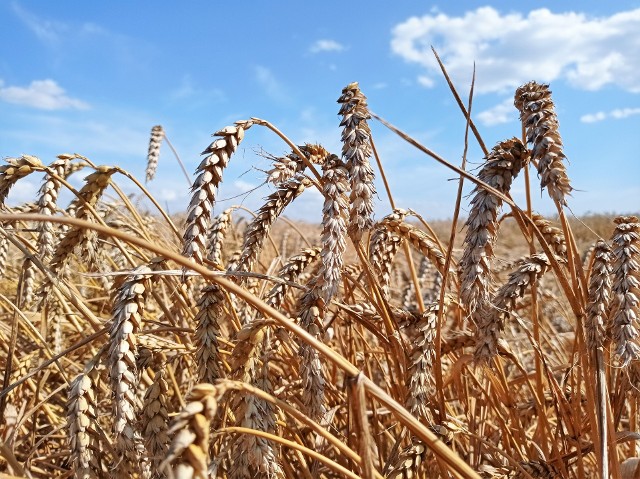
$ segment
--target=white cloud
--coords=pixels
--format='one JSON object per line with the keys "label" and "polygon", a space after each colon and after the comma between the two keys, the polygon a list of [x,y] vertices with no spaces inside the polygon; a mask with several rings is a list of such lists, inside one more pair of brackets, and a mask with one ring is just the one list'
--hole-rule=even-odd
{"label": "white cloud", "polygon": [[[393,27],[391,44],[392,51],[410,63],[417,63],[425,68],[429,81],[441,74],[430,45],[435,47],[453,79],[457,83],[468,81],[475,61],[477,70],[476,90],[480,93],[510,90],[530,80],[548,82],[558,79],[564,79],[577,88],[596,91],[609,83],[632,92],[640,92],[640,78],[636,73],[640,66],[640,9],[621,12],[605,17],[592,17],[576,12],[554,13],[547,9],[532,10],[526,15],[519,13],[502,14],[492,7],[482,7],[457,17],[435,12],[421,17],[413,17]],[[418,80],[424,85],[428,83],[423,74]]]}
{"label": "white cloud", "polygon": [[310,47],[309,50],[310,53],[329,52],[339,52],[344,50],[344,46],[335,40],[327,39],[316,40]]}
{"label": "white cloud", "polygon": [[63,23],[49,20],[42,19],[23,8],[15,1],[12,5],[12,9],[18,18],[42,41],[47,44],[57,43],[68,29]]}
{"label": "white cloud", "polygon": [[507,98],[502,102],[489,109],[478,113],[477,117],[480,122],[486,126],[492,126],[509,122],[517,119],[517,112],[514,106],[512,98]]}
{"label": "white cloud", "polygon": [[10,103],[27,106],[39,109],[46,110],[77,109],[82,110],[90,108],[88,104],[80,100],[69,97],[65,94],[65,90],[58,85],[54,80],[48,79],[43,80],[33,80],[28,87],[6,86],[0,79],[0,100]]}
{"label": "white cloud", "polygon": [[270,97],[274,100],[280,102],[289,102],[290,99],[283,86],[275,76],[271,70],[263,66],[256,66],[255,69],[256,79],[262,86]]}
{"label": "white cloud", "polygon": [[632,116],[636,115],[640,115],[640,108],[624,108],[622,109],[615,109],[608,112],[599,111],[599,112],[587,114],[581,116],[580,121],[584,123],[593,123],[603,121],[607,119],[623,119]]}

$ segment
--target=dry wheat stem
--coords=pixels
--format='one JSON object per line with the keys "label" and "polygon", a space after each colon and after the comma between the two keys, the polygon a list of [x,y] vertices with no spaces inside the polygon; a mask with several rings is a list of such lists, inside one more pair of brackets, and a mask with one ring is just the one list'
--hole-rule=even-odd
{"label": "dry wheat stem", "polygon": [[342,156],[348,169],[351,188],[350,199],[350,208],[349,235],[355,242],[359,242],[366,231],[371,228],[373,222],[372,217],[374,209],[373,199],[376,194],[373,171],[369,159],[372,153],[371,144],[371,131],[366,120],[371,118],[368,110],[366,97],[360,91],[358,83],[354,82],[344,88],[338,101],[341,105],[339,113],[342,117],[340,126],[344,127],[342,134]]}

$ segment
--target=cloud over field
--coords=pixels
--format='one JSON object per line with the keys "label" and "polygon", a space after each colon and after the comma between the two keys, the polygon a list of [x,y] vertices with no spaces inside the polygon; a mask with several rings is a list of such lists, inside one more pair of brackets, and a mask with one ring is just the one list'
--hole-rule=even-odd
{"label": "cloud over field", "polygon": [[45,110],[77,109],[80,110],[88,109],[89,105],[83,101],[67,96],[65,90],[61,87],[53,80],[49,79],[43,80],[34,80],[27,87],[15,86],[4,86],[3,80],[0,80],[0,100],[10,103],[27,106],[34,108]]}
{"label": "cloud over field", "polygon": [[436,48],[454,81],[463,84],[469,83],[474,61],[477,68],[476,90],[480,93],[499,92],[512,89],[532,79],[545,82],[563,79],[576,88],[587,90],[597,90],[607,85],[613,85],[630,92],[640,92],[640,78],[636,73],[640,67],[640,9],[621,12],[602,17],[594,17],[574,12],[555,13],[545,8],[531,11],[525,15],[518,13],[502,13],[491,7],[482,7],[458,17],[436,12],[422,16],[413,16],[392,28],[391,50],[408,62],[420,65],[425,69],[417,78],[422,85],[429,87],[441,72],[431,51],[431,44]]}

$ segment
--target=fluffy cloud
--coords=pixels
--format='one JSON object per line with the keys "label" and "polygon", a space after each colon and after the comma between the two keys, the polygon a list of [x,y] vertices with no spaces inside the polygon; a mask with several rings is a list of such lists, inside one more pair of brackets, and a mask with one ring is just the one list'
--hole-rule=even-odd
{"label": "fluffy cloud", "polygon": [[477,70],[476,90],[481,93],[511,90],[529,80],[548,82],[562,78],[578,89],[596,90],[610,83],[631,92],[640,92],[640,78],[636,73],[640,66],[640,9],[621,12],[605,17],[592,17],[576,12],[554,13],[547,9],[534,10],[525,15],[518,13],[503,14],[491,7],[482,7],[458,17],[439,13],[411,18],[393,27],[391,45],[392,51],[407,61],[423,66],[427,72],[419,77],[420,84],[428,86],[440,71],[431,49],[431,44],[436,48],[454,81],[468,83],[475,61]]}
{"label": "fluffy cloud", "polygon": [[593,123],[602,121],[608,119],[623,119],[629,117],[629,116],[640,115],[640,108],[625,108],[621,109],[614,109],[609,112],[605,112],[601,111],[584,115],[579,120],[584,123]]}
{"label": "fluffy cloud", "polygon": [[512,97],[504,100],[504,101],[489,109],[481,112],[477,115],[479,121],[486,126],[491,126],[510,122],[517,119],[517,111],[514,106]]}
{"label": "fluffy cloud", "polygon": [[344,50],[344,46],[338,42],[334,40],[326,39],[316,40],[310,47],[309,50],[310,53],[329,52],[333,51],[339,52]]}
{"label": "fluffy cloud", "polygon": [[53,80],[49,79],[32,81],[29,86],[25,87],[13,86],[5,86],[1,79],[0,82],[0,100],[10,103],[27,106],[39,109],[46,110],[77,109],[81,110],[90,108],[88,104],[80,100],[68,97],[63,89]]}

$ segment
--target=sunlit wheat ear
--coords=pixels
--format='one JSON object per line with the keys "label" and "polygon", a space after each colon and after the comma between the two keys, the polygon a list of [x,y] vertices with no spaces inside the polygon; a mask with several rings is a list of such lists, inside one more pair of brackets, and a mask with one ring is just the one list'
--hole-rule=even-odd
{"label": "sunlit wheat ear", "polygon": [[[255,217],[245,231],[242,253],[235,271],[244,272],[251,271],[258,258],[268,234],[274,223],[288,205],[294,200],[311,184],[310,180],[305,177],[295,177],[280,185],[277,190],[266,198],[266,202],[257,212]],[[236,281],[243,282],[239,277]]]}
{"label": "sunlit wheat ear", "polygon": [[4,275],[6,266],[7,265],[9,246],[9,241],[6,236],[0,234],[0,275]]}
{"label": "sunlit wheat ear", "polygon": [[526,461],[519,464],[526,471],[528,475],[525,475],[520,469],[513,468],[511,472],[508,476],[509,478],[518,479],[524,479],[528,477],[532,477],[536,479],[560,479],[561,477],[560,473],[551,464],[541,461]]}
{"label": "sunlit wheat ear", "polygon": [[218,285],[211,284],[206,286],[202,289],[201,296],[198,302],[198,311],[195,318],[196,326],[195,336],[196,350],[196,361],[198,368],[198,379],[202,382],[214,382],[215,380],[224,376],[222,363],[218,347],[218,341],[221,336],[220,323],[224,305],[224,294]]}
{"label": "sunlit wheat ear", "polygon": [[[443,276],[427,258],[423,256],[418,269],[418,278],[422,293],[424,304],[432,303],[438,300],[442,286]],[[403,308],[412,312],[416,309],[415,302],[415,285],[410,280],[403,294]]]}
{"label": "sunlit wheat ear", "polygon": [[[278,273],[278,278],[288,282],[296,282],[299,276],[305,269],[308,266],[318,258],[320,253],[321,247],[307,248],[299,253],[289,258],[285,264]],[[270,306],[277,309],[281,306],[289,287],[286,283],[276,283],[269,292],[266,299],[266,303]]]}
{"label": "sunlit wheat ear", "polygon": [[613,294],[610,320],[612,336],[616,349],[616,353],[625,367],[630,361],[640,358],[640,345],[638,339],[638,319],[640,314],[640,223],[636,216],[620,216],[614,220],[617,225],[612,238],[614,260],[613,265],[613,283],[612,288]]}
{"label": "sunlit wheat ear", "polygon": [[67,431],[72,462],[74,469],[74,477],[85,479],[101,477],[102,473],[99,441],[100,442],[98,418],[98,404],[96,383],[99,373],[96,368],[98,356],[87,365],[84,371],[71,381],[68,392],[67,411]]}
{"label": "sunlit wheat ear", "polygon": [[402,222],[408,213],[406,211],[397,209],[392,214],[387,216],[379,223],[374,226],[370,239],[369,252],[369,260],[376,275],[385,296],[388,297],[389,293],[390,274],[394,258],[403,240],[398,234],[388,229],[384,223],[392,219],[397,222]]}
{"label": "sunlit wheat ear", "polygon": [[174,417],[169,428],[169,433],[173,438],[167,455],[159,467],[171,478],[180,479],[204,479],[208,478],[209,453],[211,421],[215,418],[218,407],[218,402],[227,390],[224,384],[216,386],[206,383],[196,385],[186,397],[187,403],[179,414]]}
{"label": "sunlit wheat ear", "polygon": [[208,237],[207,257],[208,259],[221,267],[223,266],[222,253],[225,237],[228,229],[232,222],[232,213],[235,207],[232,207],[225,210],[217,216],[214,219],[209,232]]}
{"label": "sunlit wheat ear", "polygon": [[206,250],[206,239],[211,219],[211,215],[216,196],[217,189],[222,180],[223,171],[226,167],[232,154],[233,154],[244,137],[245,130],[249,129],[254,123],[250,121],[241,121],[232,126],[228,126],[214,134],[219,137],[203,152],[204,158],[195,171],[198,175],[192,186],[192,197],[188,209],[185,230],[183,237],[184,242],[182,254],[198,263],[202,264]]}
{"label": "sunlit wheat ear", "polygon": [[151,133],[148,150],[146,173],[146,182],[153,180],[157,170],[161,144],[165,135],[163,127],[161,125],[157,125],[152,128]]}
{"label": "sunlit wheat ear", "polygon": [[0,166],[0,206],[3,206],[7,196],[12,186],[19,180],[36,171],[42,171],[44,168],[40,160],[34,156],[24,155],[19,158],[6,158],[7,165]]}
{"label": "sunlit wheat ear", "polygon": [[327,307],[338,290],[342,277],[343,258],[346,247],[345,237],[346,233],[346,221],[348,204],[347,199],[348,186],[347,179],[347,171],[339,158],[332,154],[327,160],[323,169],[324,173],[322,180],[324,200],[321,240],[322,240],[321,263],[318,279],[319,294]]}
{"label": "sunlit wheat ear", "polygon": [[108,356],[110,381],[113,398],[113,404],[115,447],[118,452],[129,459],[121,462],[123,467],[131,467],[139,461],[135,458],[136,440],[139,436],[139,432],[136,427],[139,407],[136,391],[138,384],[138,372],[136,363],[137,347],[137,336],[140,331],[146,296],[149,292],[149,280],[152,269],[144,265],[135,269],[117,289],[114,301],[111,323],[109,327],[109,345]]}
{"label": "sunlit wheat ear", "polygon": [[360,241],[363,235],[373,224],[372,216],[374,209],[373,199],[376,194],[373,171],[369,161],[372,153],[370,128],[367,122],[371,117],[368,110],[366,97],[360,91],[358,83],[354,82],[344,88],[338,101],[341,105],[339,113],[342,117],[340,126],[344,127],[342,134],[342,155],[348,169],[351,186],[350,207],[349,236],[356,242]]}
{"label": "sunlit wheat ear", "polygon": [[[389,216],[382,220],[381,224],[385,225],[392,231],[396,233],[404,239],[408,241],[410,245],[431,261],[441,274],[444,273],[444,269],[446,261],[445,256],[435,242],[431,239],[427,233],[408,223],[398,220],[394,216]],[[458,274],[450,269],[449,274],[450,278]]]}
{"label": "sunlit wheat ear", "polygon": [[[326,383],[323,373],[321,360],[318,351],[313,348],[306,343],[302,343],[299,348],[300,364],[300,374],[302,381],[302,399],[307,415],[316,421],[321,419],[326,414],[325,395],[325,387]],[[322,321],[324,310],[324,303],[320,297],[313,280],[309,290],[302,297],[299,304],[300,315],[299,313],[300,326],[315,337],[319,339],[322,329]]]}
{"label": "sunlit wheat ear", "polygon": [[475,359],[480,363],[486,363],[498,353],[498,343],[504,330],[505,324],[516,305],[517,299],[522,297],[529,286],[537,282],[550,267],[550,262],[546,254],[534,254],[522,262],[518,269],[510,275],[506,283],[497,291],[490,304],[477,313]]}
{"label": "sunlit wheat ear", "polygon": [[561,261],[566,261],[567,257],[567,248],[564,233],[561,229],[555,226],[541,215],[535,213],[531,215],[536,226],[540,231],[553,252]]}
{"label": "sunlit wheat ear", "polygon": [[[107,166],[98,166],[96,171],[85,178],[86,183],[79,192],[79,198],[76,198],[72,203],[76,218],[86,220],[92,220],[93,218],[90,209],[95,206],[103,192],[108,186],[110,182],[111,176],[115,173],[115,169]],[[50,267],[53,273],[57,273],[66,263],[73,250],[83,242],[90,243],[95,234],[79,226],[75,226],[68,229],[65,235],[58,244],[51,260]]]}
{"label": "sunlit wheat ear", "polygon": [[416,441],[401,451],[398,458],[387,477],[389,479],[411,479],[423,477],[419,475],[423,468],[427,452],[426,446],[421,441]]}
{"label": "sunlit wheat ear", "polygon": [[[69,159],[63,158],[52,162],[49,166],[49,170],[57,176],[57,178],[50,174],[46,175],[43,183],[39,191],[38,204],[38,213],[54,217],[57,211],[57,201],[59,192],[62,184],[58,178],[64,178],[69,165]],[[55,238],[55,225],[50,222],[44,221],[38,223],[37,227],[38,231],[38,252],[41,259],[47,260],[53,255]]]}
{"label": "sunlit wheat ear", "polygon": [[[272,394],[273,387],[269,375],[266,353],[270,346],[270,331],[268,325],[261,321],[254,320],[244,326],[237,336],[237,342],[233,352],[233,378],[248,383]],[[230,478],[248,478],[263,474],[268,478],[282,477],[282,470],[278,462],[278,455],[271,443],[263,438],[248,434],[236,436],[232,445]],[[232,402],[237,426],[274,433],[276,429],[276,412],[273,405],[251,394],[244,394],[235,396]]]}
{"label": "sunlit wheat ear", "polygon": [[[301,160],[296,153],[292,152],[289,155],[273,159],[273,168],[267,171],[267,182],[271,183],[276,186],[293,178],[296,174],[304,171],[306,167],[306,163]],[[323,164],[325,160],[329,155],[328,151],[320,145],[314,144],[307,144],[299,146],[299,150],[304,153],[309,161],[316,164]]]}
{"label": "sunlit wheat ear", "polygon": [[407,410],[424,422],[432,420],[429,406],[429,399],[433,392],[435,385],[434,381],[433,364],[435,357],[435,347],[434,342],[436,334],[439,306],[437,302],[428,305],[415,326],[412,344],[413,348],[409,357],[407,374],[408,378],[408,397],[406,403]]}
{"label": "sunlit wheat ear", "polygon": [[159,465],[167,454],[169,442],[168,431],[169,418],[168,413],[168,394],[169,388],[162,369],[158,369],[155,374],[152,384],[146,390],[142,412],[142,430],[147,453],[151,460],[153,469],[157,470]]}
{"label": "sunlit wheat ear", "polygon": [[538,162],[538,170],[541,180],[541,188],[547,187],[550,197],[562,205],[567,205],[566,198],[572,190],[564,163],[565,157],[562,140],[558,130],[559,125],[554,105],[548,85],[537,83],[532,81],[523,85],[516,90],[514,103],[520,114],[520,118],[526,131],[527,141],[531,146],[531,156],[533,160]]}
{"label": "sunlit wheat ear", "polygon": [[586,313],[585,326],[587,348],[591,351],[603,346],[607,323],[607,316],[612,294],[612,279],[613,257],[611,248],[606,242],[599,240],[596,244],[593,251],[593,263],[590,276],[588,289],[589,301]]}
{"label": "sunlit wheat ear", "polygon": [[[466,232],[463,255],[459,265],[459,271],[461,282],[460,290],[461,302],[470,316],[475,317],[476,310],[481,309],[489,301],[491,288],[491,262],[494,256],[493,250],[497,237],[499,224],[497,217],[503,201],[481,186],[477,186],[472,192],[471,208],[466,225]],[[515,138],[498,143],[492,150],[477,177],[502,193],[508,193],[514,179],[518,174],[527,159],[526,149],[520,141]]]}

